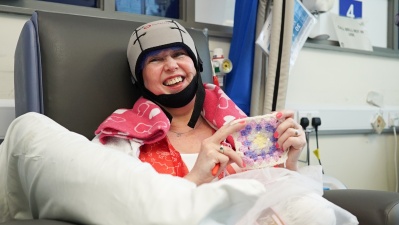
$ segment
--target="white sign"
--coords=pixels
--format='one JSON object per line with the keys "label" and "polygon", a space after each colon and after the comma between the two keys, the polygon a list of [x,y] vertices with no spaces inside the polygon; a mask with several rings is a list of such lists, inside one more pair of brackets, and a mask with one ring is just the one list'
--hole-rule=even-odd
{"label": "white sign", "polygon": [[341,47],[345,48],[356,49],[360,50],[373,51],[373,47],[372,46],[369,38],[365,29],[364,28],[364,24],[362,19],[354,19],[346,17],[333,16],[333,21],[335,30]]}

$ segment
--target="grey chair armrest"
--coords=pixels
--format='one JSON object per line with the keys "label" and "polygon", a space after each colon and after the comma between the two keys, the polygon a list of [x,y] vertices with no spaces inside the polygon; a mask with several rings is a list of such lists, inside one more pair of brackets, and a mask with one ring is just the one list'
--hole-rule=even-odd
{"label": "grey chair armrest", "polygon": [[355,215],[358,219],[360,225],[388,225],[399,224],[399,193],[393,192],[370,190],[346,189],[340,189],[338,190],[331,190],[325,191],[323,197],[335,204],[345,209]]}

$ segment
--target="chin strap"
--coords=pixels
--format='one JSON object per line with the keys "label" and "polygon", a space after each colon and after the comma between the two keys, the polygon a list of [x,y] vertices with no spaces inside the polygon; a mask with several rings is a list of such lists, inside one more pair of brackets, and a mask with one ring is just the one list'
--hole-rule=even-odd
{"label": "chin strap", "polygon": [[197,76],[197,86],[196,97],[193,111],[190,119],[187,125],[192,128],[194,128],[199,117],[203,108],[203,106],[205,98],[205,90],[203,85],[202,82],[200,73],[198,73]]}

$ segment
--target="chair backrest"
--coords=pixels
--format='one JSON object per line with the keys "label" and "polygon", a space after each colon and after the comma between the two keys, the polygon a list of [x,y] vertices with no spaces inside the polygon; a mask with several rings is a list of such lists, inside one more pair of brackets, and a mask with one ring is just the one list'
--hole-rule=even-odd
{"label": "chair backrest", "polygon": [[[15,56],[15,102],[16,116],[32,111],[44,114],[72,131],[79,133],[90,139],[94,137],[94,131],[101,122],[117,108],[130,108],[139,96],[138,92],[131,83],[130,72],[127,60],[126,51],[129,38],[135,28],[142,24],[137,22],[57,13],[44,12],[38,11],[33,14],[31,18],[24,26],[18,41]],[[195,41],[200,57],[204,63],[202,75],[203,82],[212,82],[212,69],[207,36],[201,30],[187,29]]]}

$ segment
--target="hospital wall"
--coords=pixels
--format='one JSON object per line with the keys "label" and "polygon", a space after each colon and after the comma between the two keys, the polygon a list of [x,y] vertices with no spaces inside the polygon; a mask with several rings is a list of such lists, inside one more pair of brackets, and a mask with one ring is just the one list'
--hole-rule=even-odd
{"label": "hospital wall", "polygon": [[[315,107],[328,105],[341,107],[350,106],[366,106],[366,96],[369,91],[377,91],[384,95],[384,104],[395,106],[399,106],[399,59],[387,57],[304,47],[292,69],[289,79],[287,97],[287,105],[303,105]],[[395,191],[396,181],[394,158],[395,138],[392,132],[378,133],[320,134],[318,139],[321,161],[326,175],[339,179],[349,188],[381,190]],[[13,79],[14,61],[14,51],[20,31],[28,16],[0,13],[0,99],[14,99]],[[229,39],[217,38],[210,38],[210,50],[222,46],[227,57],[229,50]],[[311,133],[309,145],[311,152],[317,147],[314,133]],[[319,163],[315,156],[311,153],[310,159],[310,165],[318,165]],[[306,151],[303,152],[302,159],[304,159]]]}

